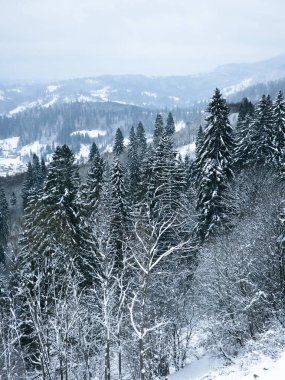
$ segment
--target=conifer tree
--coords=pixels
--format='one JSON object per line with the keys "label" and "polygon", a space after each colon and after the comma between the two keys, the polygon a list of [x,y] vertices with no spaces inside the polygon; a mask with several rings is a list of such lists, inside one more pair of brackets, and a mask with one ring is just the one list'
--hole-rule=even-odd
{"label": "conifer tree", "polygon": [[196,160],[197,174],[196,184],[198,193],[197,208],[199,212],[199,219],[196,231],[201,240],[203,240],[225,224],[227,220],[227,211],[225,205],[225,196],[228,182],[233,176],[232,165],[233,167],[233,157],[234,143],[232,129],[228,120],[229,110],[220,92],[217,88],[207,110],[209,115],[206,119],[207,125],[204,134],[204,140],[199,152]]}
{"label": "conifer tree", "polygon": [[146,139],[144,127],[142,123],[140,122],[139,122],[137,127],[136,136],[137,140],[138,160],[140,163],[143,159],[147,149],[147,141]]}
{"label": "conifer tree", "polygon": [[10,199],[10,204],[13,208],[17,203],[17,198],[15,193],[14,190],[11,194]]}
{"label": "conifer tree", "polygon": [[196,147],[195,152],[197,158],[199,154],[199,152],[203,143],[204,135],[202,126],[200,125],[197,133],[196,142]]}
{"label": "conifer tree", "polygon": [[252,116],[253,118],[254,112],[254,107],[252,103],[246,98],[243,98],[241,103],[240,105],[237,123],[237,131],[242,126],[243,122],[248,115]]}
{"label": "conifer tree", "polygon": [[152,219],[155,220],[158,229],[166,223],[173,223],[172,227],[168,229],[165,233],[161,235],[159,245],[158,255],[162,253],[168,247],[176,244],[181,237],[181,231],[178,225],[182,225],[181,221],[185,215],[186,203],[186,184],[185,171],[184,167],[176,156],[173,147],[173,143],[171,137],[164,133],[156,150],[152,155],[151,164],[148,181],[145,201],[148,205],[148,211]]}
{"label": "conifer tree", "polygon": [[8,204],[3,187],[1,185],[0,188],[0,263],[4,263],[5,261],[5,253],[8,242],[9,230],[9,221]]}
{"label": "conifer tree", "polygon": [[83,201],[82,208],[84,209],[85,215],[88,218],[94,217],[94,214],[100,202],[103,185],[103,178],[105,170],[105,163],[103,158],[102,158],[99,153],[94,155],[92,160],[90,163],[90,167],[87,174],[86,184],[82,188],[82,192],[81,197]]}
{"label": "conifer tree", "polygon": [[163,119],[161,114],[157,114],[154,127],[153,140],[153,144],[155,149],[157,148],[163,135],[164,130]]}
{"label": "conifer tree", "polygon": [[41,169],[42,181],[44,182],[45,179],[47,174],[47,169],[44,157],[42,155],[41,160]]}
{"label": "conifer tree", "polygon": [[33,170],[31,162],[29,162],[28,165],[26,174],[26,178],[23,184],[22,192],[23,206],[24,210],[27,207],[28,203],[29,197],[32,193],[34,182]]}
{"label": "conifer tree", "polygon": [[274,140],[273,142],[275,150],[275,164],[278,169],[284,170],[285,158],[285,103],[282,91],[279,91],[277,96],[273,105],[273,110],[274,132]]}
{"label": "conifer tree", "polygon": [[270,96],[263,95],[261,99],[257,105],[254,116],[254,121],[251,128],[252,134],[251,140],[252,144],[251,151],[251,155],[253,162],[253,166],[257,167],[261,167],[265,165],[269,167],[273,167],[274,165],[275,150],[274,141],[274,127],[273,123],[272,102]]}
{"label": "conifer tree", "polygon": [[116,266],[120,267],[122,261],[123,253],[123,244],[126,237],[126,232],[128,229],[129,222],[130,220],[128,203],[127,202],[127,194],[126,190],[125,185],[124,175],[122,166],[119,160],[115,159],[113,163],[111,178],[111,199],[110,201],[111,205],[110,228],[111,243],[115,258]]}
{"label": "conifer tree", "polygon": [[138,156],[138,143],[136,135],[133,126],[130,131],[129,137],[128,154],[127,168],[128,170],[128,192],[132,203],[135,203],[138,199],[138,187],[140,179],[140,174]]}
{"label": "conifer tree", "polygon": [[95,155],[99,155],[99,151],[97,146],[95,142],[93,142],[90,149],[89,157],[88,161],[89,159],[89,162],[92,162]]}
{"label": "conifer tree", "polygon": [[169,112],[167,119],[166,125],[165,128],[166,135],[170,136],[174,135],[175,131],[175,123],[171,112]]}
{"label": "conifer tree", "polygon": [[42,190],[44,178],[41,165],[39,158],[36,154],[33,154],[32,160],[33,176],[34,194],[35,196],[37,193],[38,197],[41,190]]}
{"label": "conifer tree", "polygon": [[114,156],[118,156],[123,153],[125,148],[124,145],[124,138],[120,128],[118,128],[115,135],[115,139],[113,149],[113,153],[116,155]]}
{"label": "conifer tree", "polygon": [[236,137],[235,160],[235,167],[237,171],[250,167],[254,163],[253,148],[253,141],[252,143],[253,135],[253,128],[254,116],[252,113],[248,113],[243,116],[242,120],[241,117],[236,132]]}

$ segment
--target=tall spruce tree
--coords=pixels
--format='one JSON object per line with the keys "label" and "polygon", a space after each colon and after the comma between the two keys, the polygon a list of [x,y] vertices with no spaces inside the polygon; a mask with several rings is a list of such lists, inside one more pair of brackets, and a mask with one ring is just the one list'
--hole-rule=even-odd
{"label": "tall spruce tree", "polygon": [[275,150],[275,163],[276,167],[280,170],[281,169],[284,173],[285,157],[285,103],[282,91],[279,92],[274,102],[273,107],[274,134],[274,140],[273,142]]}
{"label": "tall spruce tree", "polygon": [[85,216],[88,218],[94,218],[95,216],[94,214],[96,211],[100,202],[103,185],[103,178],[105,170],[105,163],[103,158],[102,158],[99,153],[94,155],[92,161],[90,162],[90,166],[88,171],[86,180],[86,184],[82,186],[81,192],[82,206],[82,212],[84,209]]}
{"label": "tall spruce tree", "polygon": [[166,135],[170,136],[174,135],[175,131],[175,123],[171,112],[169,112],[167,119],[166,125],[165,127],[165,131]]}
{"label": "tall spruce tree", "polygon": [[93,142],[90,149],[89,157],[88,161],[89,159],[89,162],[92,162],[94,157],[97,155],[99,155],[99,151],[97,146],[95,142]]}
{"label": "tall spruce tree", "polygon": [[124,174],[122,166],[119,160],[115,159],[113,163],[111,178],[111,197],[110,201],[111,205],[110,228],[111,244],[114,255],[117,268],[121,266],[123,255],[123,249],[124,243],[130,220],[128,203],[127,200],[127,194],[125,184]]}
{"label": "tall spruce tree", "polygon": [[274,167],[275,154],[274,137],[274,124],[272,108],[272,102],[270,96],[263,95],[261,99],[257,105],[255,110],[254,119],[251,129],[252,136],[251,139],[251,155],[253,162],[253,166],[258,167],[262,167],[265,165],[268,167]]}
{"label": "tall spruce tree", "polygon": [[5,263],[5,253],[7,246],[8,242],[9,230],[9,215],[8,204],[3,187],[0,184],[0,263]]}
{"label": "tall spruce tree", "polygon": [[137,127],[136,134],[137,143],[138,157],[139,162],[141,162],[143,159],[147,149],[147,141],[143,124],[140,122],[139,122]]}
{"label": "tall spruce tree", "polygon": [[196,147],[195,152],[197,158],[199,154],[199,152],[200,151],[202,144],[203,146],[204,135],[202,126],[200,125],[197,133],[196,140]]}
{"label": "tall spruce tree", "polygon": [[254,159],[253,150],[253,141],[252,143],[253,136],[253,132],[254,114],[250,113],[246,113],[239,121],[239,124],[236,131],[236,137],[235,160],[235,167],[237,171],[250,167],[253,163]]}
{"label": "tall spruce tree", "polygon": [[157,114],[154,127],[153,140],[153,144],[154,148],[157,148],[160,142],[164,132],[164,128],[163,119],[161,114]]}
{"label": "tall spruce tree", "polygon": [[136,203],[138,199],[138,194],[139,190],[138,188],[140,180],[140,171],[138,157],[138,143],[134,128],[133,126],[130,131],[129,137],[128,154],[127,168],[128,172],[128,192],[131,202],[132,203]]}
{"label": "tall spruce tree", "polygon": [[113,154],[114,152],[115,156],[118,156],[123,153],[125,148],[124,145],[124,138],[122,132],[120,128],[119,127],[116,131],[114,143],[113,150]]}
{"label": "tall spruce tree", "polygon": [[199,219],[196,228],[196,232],[202,241],[227,223],[228,218],[225,198],[228,182],[233,176],[233,157],[234,145],[233,132],[228,119],[229,111],[225,100],[223,99],[220,91],[217,88],[207,109],[209,115],[206,119],[207,124],[204,133],[204,139],[196,160],[197,174],[196,182],[198,195],[197,206],[199,213]]}
{"label": "tall spruce tree", "polygon": [[25,180],[23,184],[22,191],[23,207],[24,209],[27,207],[29,200],[29,199],[33,192],[34,182],[33,169],[32,164],[33,163],[29,162],[27,168],[26,176]]}

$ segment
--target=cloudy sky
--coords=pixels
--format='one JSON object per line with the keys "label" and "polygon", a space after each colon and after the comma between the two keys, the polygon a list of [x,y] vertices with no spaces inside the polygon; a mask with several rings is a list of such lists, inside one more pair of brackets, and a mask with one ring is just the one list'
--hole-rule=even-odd
{"label": "cloudy sky", "polygon": [[284,0],[159,0],[0,0],[1,21],[0,26],[0,80],[39,80],[60,79],[107,74],[116,74],[179,75],[190,74],[210,70],[219,65],[231,62],[252,62],[285,53],[285,24],[284,20],[285,6]]}

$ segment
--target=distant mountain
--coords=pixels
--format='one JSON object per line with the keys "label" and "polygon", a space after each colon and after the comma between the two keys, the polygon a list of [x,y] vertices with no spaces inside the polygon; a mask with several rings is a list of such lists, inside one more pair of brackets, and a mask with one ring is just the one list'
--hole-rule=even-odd
{"label": "distant mountain", "polygon": [[44,84],[28,84],[0,85],[0,113],[13,115],[26,109],[38,106],[46,108],[55,104],[78,102],[104,102],[108,101],[157,109],[164,107],[172,108],[177,107],[187,107],[193,103],[207,99],[212,95],[214,89],[218,87],[222,90],[225,96],[229,96],[257,83],[270,81],[285,77],[285,54],[278,57],[265,61],[247,64],[229,64],[218,67],[214,71],[197,75],[161,77],[151,77],[140,75],[112,75],[62,81]]}
{"label": "distant mountain", "polygon": [[260,99],[263,94],[268,94],[274,99],[279,91],[280,89],[285,95],[285,78],[284,78],[273,81],[271,81],[264,83],[258,83],[247,88],[230,95],[228,99],[233,102],[238,101],[245,97],[249,98],[251,101],[256,102]]}

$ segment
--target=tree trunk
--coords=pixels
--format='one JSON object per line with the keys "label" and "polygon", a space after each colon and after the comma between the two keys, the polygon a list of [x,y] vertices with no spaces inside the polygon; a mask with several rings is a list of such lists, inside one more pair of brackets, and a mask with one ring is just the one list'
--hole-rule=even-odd
{"label": "tree trunk", "polygon": [[140,338],[139,341],[139,350],[140,366],[140,380],[145,380],[145,376],[144,359],[144,353],[143,338]]}
{"label": "tree trunk", "polygon": [[121,342],[119,338],[118,343],[119,350],[118,357],[118,372],[119,380],[122,380],[122,357],[121,346]]}
{"label": "tree trunk", "polygon": [[109,380],[111,379],[110,376],[110,343],[109,338],[106,343],[105,350],[105,380]]}

